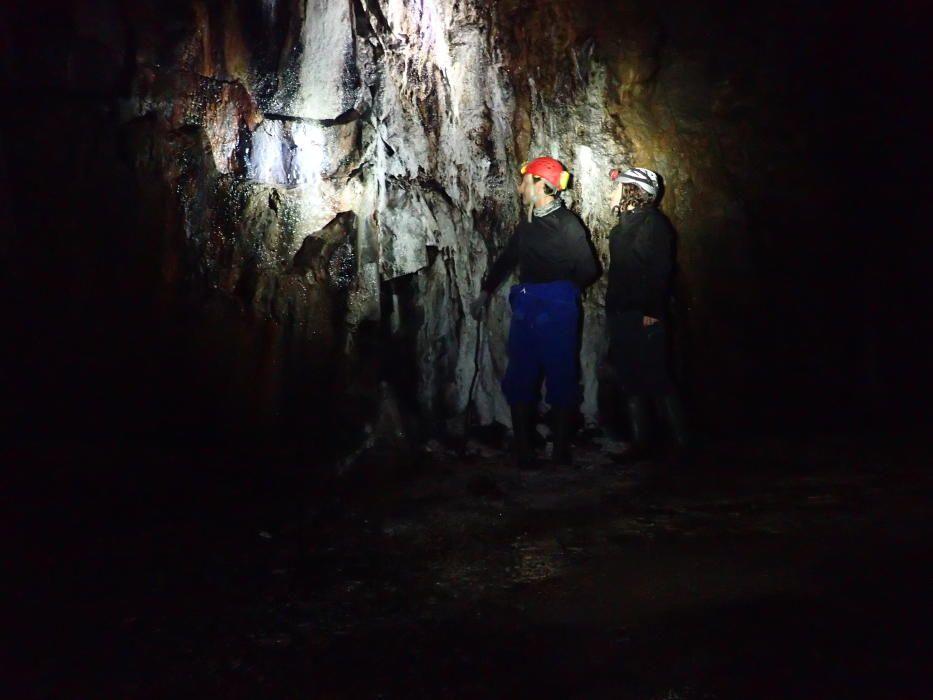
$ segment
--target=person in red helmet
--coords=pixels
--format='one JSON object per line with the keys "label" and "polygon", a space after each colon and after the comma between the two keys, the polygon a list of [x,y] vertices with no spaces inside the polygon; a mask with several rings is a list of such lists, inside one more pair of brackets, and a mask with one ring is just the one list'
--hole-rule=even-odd
{"label": "person in red helmet", "polygon": [[518,190],[525,208],[525,217],[518,225],[503,251],[493,264],[478,296],[471,306],[471,313],[477,320],[481,317],[490,297],[517,264],[520,282],[511,288],[509,298],[512,311],[508,343],[509,363],[501,386],[511,408],[515,457],[521,467],[529,468],[535,465],[532,436],[541,379],[546,379],[547,398],[554,415],[554,462],[569,465],[571,430],[580,399],[578,368],[580,292],[599,275],[596,259],[585,230],[579,219],[565,207],[559,195],[567,187],[570,175],[558,160],[542,156],[522,166]]}

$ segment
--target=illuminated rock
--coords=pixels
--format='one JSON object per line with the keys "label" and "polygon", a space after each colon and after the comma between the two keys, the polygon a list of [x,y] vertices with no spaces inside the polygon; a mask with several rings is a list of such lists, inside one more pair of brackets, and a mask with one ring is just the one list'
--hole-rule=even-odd
{"label": "illuminated rock", "polygon": [[[172,46],[143,41],[149,62],[138,66],[133,95],[125,101],[123,119],[155,113],[167,134],[190,128],[204,133],[183,156],[186,167],[165,167],[164,176],[184,179],[183,227],[189,232],[189,276],[225,269],[213,283],[246,303],[251,312],[303,330],[288,342],[304,343],[317,333],[348,349],[365,346],[360,335],[374,321],[386,328],[395,352],[413,358],[404,373],[424,416],[436,416],[440,422],[463,413],[472,397],[479,421],[510,421],[498,384],[506,363],[507,283],[496,293],[481,329],[465,314],[492,257],[504,246],[520,215],[515,186],[520,162],[545,154],[562,160],[574,176],[565,200],[588,228],[603,265],[607,263],[607,236],[615,217],[606,205],[610,168],[639,163],[660,171],[667,183],[666,209],[681,230],[681,266],[690,289],[684,305],[704,305],[703,293],[716,287],[698,233],[741,220],[716,136],[704,127],[729,107],[729,93],[714,91],[696,59],[663,52],[658,18],[648,10],[620,7],[608,13],[616,25],[603,21],[602,10],[545,3],[532,14],[522,2],[431,0],[268,0],[259,7],[211,13],[201,4],[175,26],[185,27]],[[597,368],[605,352],[604,278],[584,294],[582,412],[589,423],[597,421]],[[335,248],[322,232],[342,216],[353,216],[353,234]],[[338,299],[326,285],[328,265],[347,277]],[[293,265],[296,255],[323,256],[301,273]],[[696,311],[689,321],[697,334],[709,332]],[[735,244],[739,266],[746,254]]]}

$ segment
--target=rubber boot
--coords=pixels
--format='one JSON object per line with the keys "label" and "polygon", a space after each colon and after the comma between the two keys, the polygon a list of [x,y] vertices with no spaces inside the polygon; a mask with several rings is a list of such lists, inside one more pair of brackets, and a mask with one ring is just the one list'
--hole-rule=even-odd
{"label": "rubber boot", "polygon": [[675,393],[657,398],[657,412],[664,423],[669,437],[679,456],[685,456],[691,445],[692,441],[688,429],[685,411],[679,397]]}
{"label": "rubber boot", "polygon": [[573,430],[573,422],[575,417],[575,413],[572,409],[562,408],[555,408],[553,412],[554,426],[554,432],[552,460],[556,464],[568,466],[572,466],[571,441]]}
{"label": "rubber boot", "polygon": [[677,395],[672,394],[661,397],[657,400],[658,413],[665,425],[669,436],[673,443],[680,449],[688,449],[691,441],[687,426],[686,416],[682,403]]}
{"label": "rubber boot", "polygon": [[537,467],[534,453],[531,433],[535,414],[535,408],[534,404],[517,403],[511,405],[511,411],[513,434],[513,456],[516,466],[525,469],[532,469]]}
{"label": "rubber boot", "polygon": [[647,400],[643,397],[636,395],[629,395],[625,401],[625,416],[628,424],[631,443],[630,448],[618,457],[616,461],[622,463],[645,459],[649,453],[648,437],[649,427],[649,416]]}

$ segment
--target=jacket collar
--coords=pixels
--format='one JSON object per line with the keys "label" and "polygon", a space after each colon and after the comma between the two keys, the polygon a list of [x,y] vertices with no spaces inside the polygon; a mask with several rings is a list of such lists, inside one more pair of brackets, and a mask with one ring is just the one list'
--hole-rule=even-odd
{"label": "jacket collar", "polygon": [[540,218],[548,215],[562,207],[563,203],[559,198],[555,198],[552,202],[542,207],[536,208],[533,211],[534,217]]}

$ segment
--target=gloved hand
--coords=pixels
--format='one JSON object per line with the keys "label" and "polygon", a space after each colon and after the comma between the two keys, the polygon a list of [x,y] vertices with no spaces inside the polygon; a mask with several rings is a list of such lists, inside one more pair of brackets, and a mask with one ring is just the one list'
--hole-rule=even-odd
{"label": "gloved hand", "polygon": [[475,300],[470,304],[470,313],[474,320],[480,320],[483,314],[489,299],[489,293],[485,291],[481,291]]}

